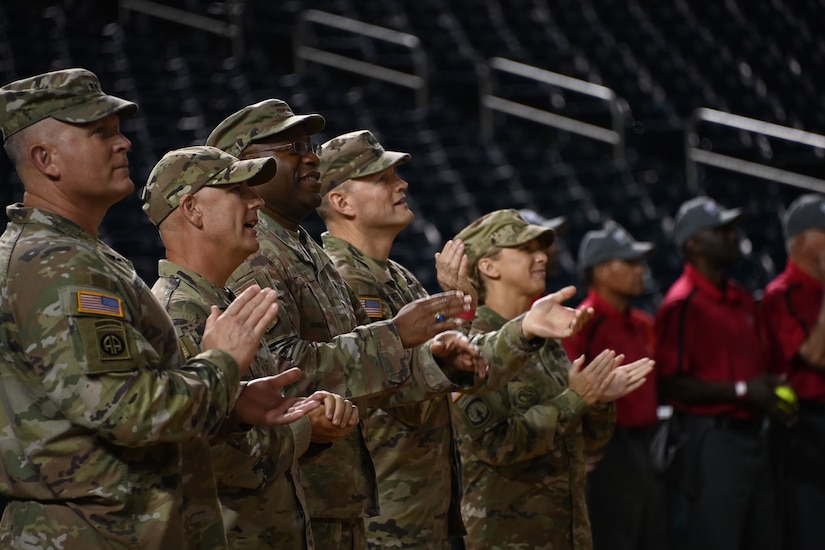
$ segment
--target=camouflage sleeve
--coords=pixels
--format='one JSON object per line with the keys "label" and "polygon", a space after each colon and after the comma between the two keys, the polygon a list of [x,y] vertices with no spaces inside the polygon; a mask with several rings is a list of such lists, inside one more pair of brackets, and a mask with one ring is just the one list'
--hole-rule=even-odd
{"label": "camouflage sleeve", "polygon": [[522,330],[522,321],[524,316],[520,315],[504,324],[499,330],[473,334],[470,341],[479,347],[484,357],[488,360],[489,366],[488,376],[484,380],[474,379],[473,387],[463,391],[476,392],[495,390],[503,387],[519,372],[544,344],[544,339],[527,340],[524,336]]}
{"label": "camouflage sleeve", "polygon": [[458,391],[469,394],[485,393],[503,388],[535,355],[544,343],[544,340],[527,341],[522,335],[521,316],[508,322],[499,330],[475,334],[470,337],[472,343],[477,346],[489,364],[488,375],[483,379],[471,373],[458,370],[447,365],[441,366],[433,357],[428,348],[429,343],[416,349],[414,353],[413,385],[401,389],[384,399],[384,407],[427,400],[445,393]]}
{"label": "camouflage sleeve", "polygon": [[511,382],[506,389],[479,395],[462,395],[456,402],[457,419],[463,442],[469,446],[477,459],[494,466],[502,466],[531,459],[549,452],[554,448],[556,440],[562,438],[568,430],[577,429],[580,419],[586,408],[583,401],[572,391],[566,390],[547,402],[537,401],[541,398],[530,380],[523,382]]}
{"label": "camouflage sleeve", "polygon": [[[465,444],[469,444],[474,456],[481,461],[495,466],[499,466],[530,459],[548,452],[552,447],[554,435],[555,421],[558,417],[558,411],[547,405],[536,406],[520,413],[510,410],[506,393],[498,392],[481,396],[465,395],[458,400],[459,431]],[[543,417],[543,422],[536,421]]]}
{"label": "camouflage sleeve", "polygon": [[615,426],[616,414],[616,409],[614,403],[598,403],[588,409],[582,420],[583,433],[586,453],[591,454],[598,453],[602,448],[606,446],[613,434]]}
{"label": "camouflage sleeve", "polygon": [[48,401],[37,404],[43,410],[56,409],[73,424],[94,430],[113,445],[140,446],[163,442],[193,440],[210,429],[209,422],[223,418],[233,406],[239,382],[237,366],[231,356],[220,350],[211,350],[193,357],[184,364],[182,356],[173,345],[160,351],[156,347],[163,334],[173,334],[168,318],[144,284],[122,280],[103,264],[94,253],[81,247],[67,246],[49,251],[48,265],[61,266],[60,271],[43,271],[44,258],[30,257],[17,262],[13,270],[16,279],[8,282],[17,338],[26,354],[27,372],[20,373],[22,383],[43,388]]}
{"label": "camouflage sleeve", "polygon": [[239,277],[235,282],[235,288],[242,289],[252,284],[274,288],[279,292],[279,310],[277,318],[265,336],[266,342],[272,352],[287,363],[302,368],[304,376],[298,383],[287,389],[287,393],[294,395],[307,395],[317,390],[322,389],[350,398],[368,398],[390,391],[410,381],[411,352],[405,349],[392,321],[383,321],[357,326],[349,332],[334,336],[328,341],[310,341],[301,339],[295,327],[301,326],[300,312],[295,299],[287,287],[269,274],[267,270],[256,270]]}
{"label": "camouflage sleeve", "polygon": [[[410,418],[420,419],[425,417],[417,404],[473,384],[473,375],[454,369],[440,366],[430,351],[428,342],[411,350],[411,383],[391,393],[371,398],[367,403],[369,407],[388,408],[410,407]],[[394,303],[402,301],[399,295],[394,301],[387,296],[387,290],[369,273],[345,263],[336,262],[336,267],[350,288],[358,309],[363,311],[362,300],[375,299],[378,305],[371,315],[367,317],[367,322],[391,320],[406,303]],[[430,410],[425,403],[424,410]],[[403,414],[401,410],[394,414]]]}
{"label": "camouflage sleeve", "polygon": [[[303,424],[293,427],[289,425],[270,428],[257,426],[251,427],[245,426],[234,416],[234,408],[226,420],[222,422],[218,431],[210,437],[210,444],[225,443],[227,451],[215,457],[215,469],[225,475],[240,479],[268,456],[278,457],[293,453],[298,454],[297,446],[293,440],[293,433],[300,437],[301,454],[306,451],[309,444],[308,426]],[[193,343],[197,352],[201,349],[203,331],[210,312],[206,306],[194,300],[174,296],[167,307],[169,314],[178,330],[179,340],[184,354],[188,354],[187,348]]]}

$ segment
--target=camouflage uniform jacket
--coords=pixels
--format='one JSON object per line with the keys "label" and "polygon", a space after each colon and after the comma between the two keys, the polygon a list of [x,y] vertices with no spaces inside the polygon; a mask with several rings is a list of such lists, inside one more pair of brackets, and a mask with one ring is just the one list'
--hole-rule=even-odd
{"label": "camouflage uniform jacket", "polygon": [[[469,533],[465,540],[467,549],[528,548],[555,550],[586,550],[592,547],[590,528],[585,499],[585,455],[603,447],[611,437],[615,418],[613,405],[599,405],[588,408],[576,393],[568,389],[567,376],[571,365],[560,343],[549,339],[536,356],[536,361],[527,366],[500,391],[481,395],[464,395],[456,401],[456,416],[460,450],[463,461],[464,487],[462,514]],[[485,305],[477,309],[473,330],[484,332],[503,326],[505,320]]]}
{"label": "camouflage uniform jacket", "polygon": [[[217,481],[217,488],[223,511],[223,521],[231,548],[267,549],[275,547],[293,549],[314,548],[312,540],[298,467],[298,459],[308,448],[311,436],[309,421],[305,417],[285,427],[255,427],[247,431],[238,431],[213,439],[211,448],[212,462]],[[212,305],[225,309],[234,297],[225,289],[220,289],[194,271],[161,259],[159,266],[159,277],[152,290],[181,332],[180,344],[186,356],[199,353],[204,328]],[[277,361],[263,342],[246,378],[256,378],[279,373]],[[195,462],[207,462],[202,455],[193,458]]]}
{"label": "camouflage uniform jacket", "polygon": [[[368,445],[375,461],[382,514],[367,521],[369,544],[376,548],[446,548],[450,537],[466,533],[460,515],[460,466],[451,416],[450,390],[483,391],[488,387],[474,379],[469,389],[454,385],[434,391],[426,388],[420,393],[411,388],[401,389],[383,402],[373,402],[367,413]],[[343,239],[324,233],[322,237],[324,246],[341,274],[366,306],[372,320],[393,317],[404,305],[429,294],[412,273],[392,260],[384,262],[369,257]],[[486,357],[492,357],[490,379],[497,380],[499,388],[522,367],[536,347],[523,341],[519,317],[499,333],[475,337]]]}
{"label": "camouflage uniform jacket", "polygon": [[[411,353],[404,349],[394,325],[387,321],[365,325],[369,320],[359,302],[323,251],[301,227],[296,233],[288,231],[266,214],[259,211],[258,238],[261,248],[233,273],[229,285],[236,292],[254,283],[279,291],[278,318],[265,337],[269,347],[280,359],[303,369],[304,377],[287,392],[305,395],[322,388],[351,398],[363,398],[386,392],[409,382]],[[351,431],[313,461],[302,465],[302,474],[311,518],[355,519],[378,514],[378,502],[374,466],[365,442],[364,422],[359,428]]]}
{"label": "camouflage uniform jacket", "polygon": [[14,205],[6,210],[11,221],[0,240],[0,357],[0,467],[0,492],[11,498],[0,524],[0,548],[75,549],[226,548],[222,530],[210,540],[205,532],[187,532],[183,520],[182,446],[212,433],[233,408],[240,379],[236,363],[225,351],[212,350],[184,360],[173,323],[126,259],[70,221],[47,211]]}

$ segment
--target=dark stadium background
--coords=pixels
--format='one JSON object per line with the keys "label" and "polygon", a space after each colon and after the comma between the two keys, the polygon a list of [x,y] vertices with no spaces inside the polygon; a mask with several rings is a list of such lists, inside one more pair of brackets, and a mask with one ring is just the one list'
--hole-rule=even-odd
{"label": "dark stadium background", "polygon": [[[140,115],[122,125],[132,143],[131,170],[138,192],[109,211],[100,235],[134,263],[139,273],[151,286],[162,249],[157,233],[140,210],[137,194],[154,164],[167,150],[201,142],[221,119],[247,104],[274,97],[286,100],[296,113],[320,112],[328,122],[318,141],[358,128],[370,128],[387,148],[410,152],[414,160],[399,171],[410,183],[409,193],[416,220],[397,240],[391,256],[413,270],[429,290],[436,291],[432,254],[464,225],[493,208],[529,208],[546,217],[567,215],[570,230],[560,239],[562,272],[551,283],[556,286],[577,281],[575,258],[580,236],[611,218],[624,225],[636,238],[654,241],[658,247],[650,259],[650,291],[639,304],[652,312],[681,269],[681,259],[671,243],[672,218],[682,200],[704,192],[728,206],[743,206],[750,214],[742,226],[749,255],[733,274],[755,293],[785,265],[780,219],[784,207],[804,189],[701,165],[693,188],[686,177],[685,132],[694,109],[709,108],[818,134],[825,133],[825,111],[821,83],[825,68],[825,41],[818,36],[825,17],[824,0],[653,1],[637,0],[413,0],[373,2],[354,0],[263,0],[142,2],[5,0],[0,5],[0,79],[4,83],[41,72],[75,66],[88,68],[100,77],[104,90],[140,103]],[[608,87],[618,95],[625,138],[620,162],[606,144],[509,116],[493,115],[493,136],[481,135],[479,77],[492,57],[501,57]],[[302,13],[311,8],[416,36],[422,45],[427,87],[423,109],[409,89],[316,63],[296,66],[294,34]],[[822,178],[824,149],[797,145],[750,132],[709,125],[697,142],[702,149]],[[304,40],[330,52],[408,73],[414,63],[409,51],[375,39],[329,27],[306,25]],[[604,106],[558,87],[513,78],[499,81],[496,92],[522,103],[597,125],[610,121]],[[233,39],[187,25],[188,18],[180,14],[167,19],[143,13],[143,7],[168,6],[239,28]],[[20,182],[4,155],[0,163],[0,191],[4,204],[22,200]],[[323,226],[314,216],[304,225],[317,238]]]}

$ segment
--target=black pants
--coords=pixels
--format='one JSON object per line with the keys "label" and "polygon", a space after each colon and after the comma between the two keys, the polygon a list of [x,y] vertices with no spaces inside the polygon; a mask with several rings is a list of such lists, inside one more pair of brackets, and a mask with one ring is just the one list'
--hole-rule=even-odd
{"label": "black pants", "polygon": [[683,505],[685,523],[672,542],[672,548],[691,550],[775,550],[779,548],[778,514],[772,476],[769,467],[766,437],[758,423],[749,425],[720,418],[685,415],[684,424],[689,439],[679,452],[683,455],[678,459],[678,471],[669,473],[669,500]]}
{"label": "black pants", "polygon": [[587,493],[588,507],[592,530],[594,550],[664,550],[665,517],[663,513],[663,498],[661,486],[652,465],[649,447],[653,429],[618,428],[605,449],[604,457],[587,476]]}
{"label": "black pants", "polygon": [[772,443],[777,475],[777,487],[781,488],[779,496],[782,506],[783,540],[785,550],[805,550],[824,547],[825,543],[825,519],[822,514],[825,509],[825,406],[803,402],[798,421],[792,428],[772,426]]}

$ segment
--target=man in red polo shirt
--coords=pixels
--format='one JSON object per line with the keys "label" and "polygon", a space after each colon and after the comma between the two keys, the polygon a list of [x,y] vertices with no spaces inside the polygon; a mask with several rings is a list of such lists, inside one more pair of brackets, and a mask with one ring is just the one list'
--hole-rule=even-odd
{"label": "man in red polo shirt", "polygon": [[[658,422],[655,370],[640,388],[616,401],[616,429],[601,458],[588,476],[588,503],[595,550],[660,550],[662,546],[659,489],[649,450],[650,440]],[[572,359],[584,355],[589,362],[605,348],[624,354],[626,363],[653,355],[652,336],[653,318],[642,310],[630,307],[631,300],[643,293],[646,267],[643,260],[653,249],[652,243],[635,241],[619,224],[610,223],[603,229],[586,233],[580,245],[578,255],[579,272],[590,290],[580,307],[592,307],[595,315],[579,333],[563,341],[566,352]]]}
{"label": "man in red polo shirt", "polygon": [[786,269],[766,287],[763,302],[769,332],[775,341],[781,367],[799,398],[799,420],[790,428],[777,426],[783,493],[786,546],[788,550],[819,548],[825,539],[825,524],[821,516],[825,503],[825,397],[825,195],[810,194],[801,196],[791,204],[783,219],[788,255]]}
{"label": "man in red polo shirt", "polygon": [[773,486],[769,468],[763,424],[765,411],[778,414],[777,398],[773,391],[775,383],[768,375],[768,362],[761,335],[755,302],[749,292],[727,276],[726,272],[741,259],[736,223],[742,216],[741,209],[725,210],[709,197],[697,197],[682,204],[676,217],[674,237],[686,260],[683,273],[666,294],[655,319],[655,353],[661,394],[674,408],[674,420],[679,422],[687,437],[677,462],[674,500],[683,504],[687,522],[683,534],[686,550],[773,550],[779,547]]}

